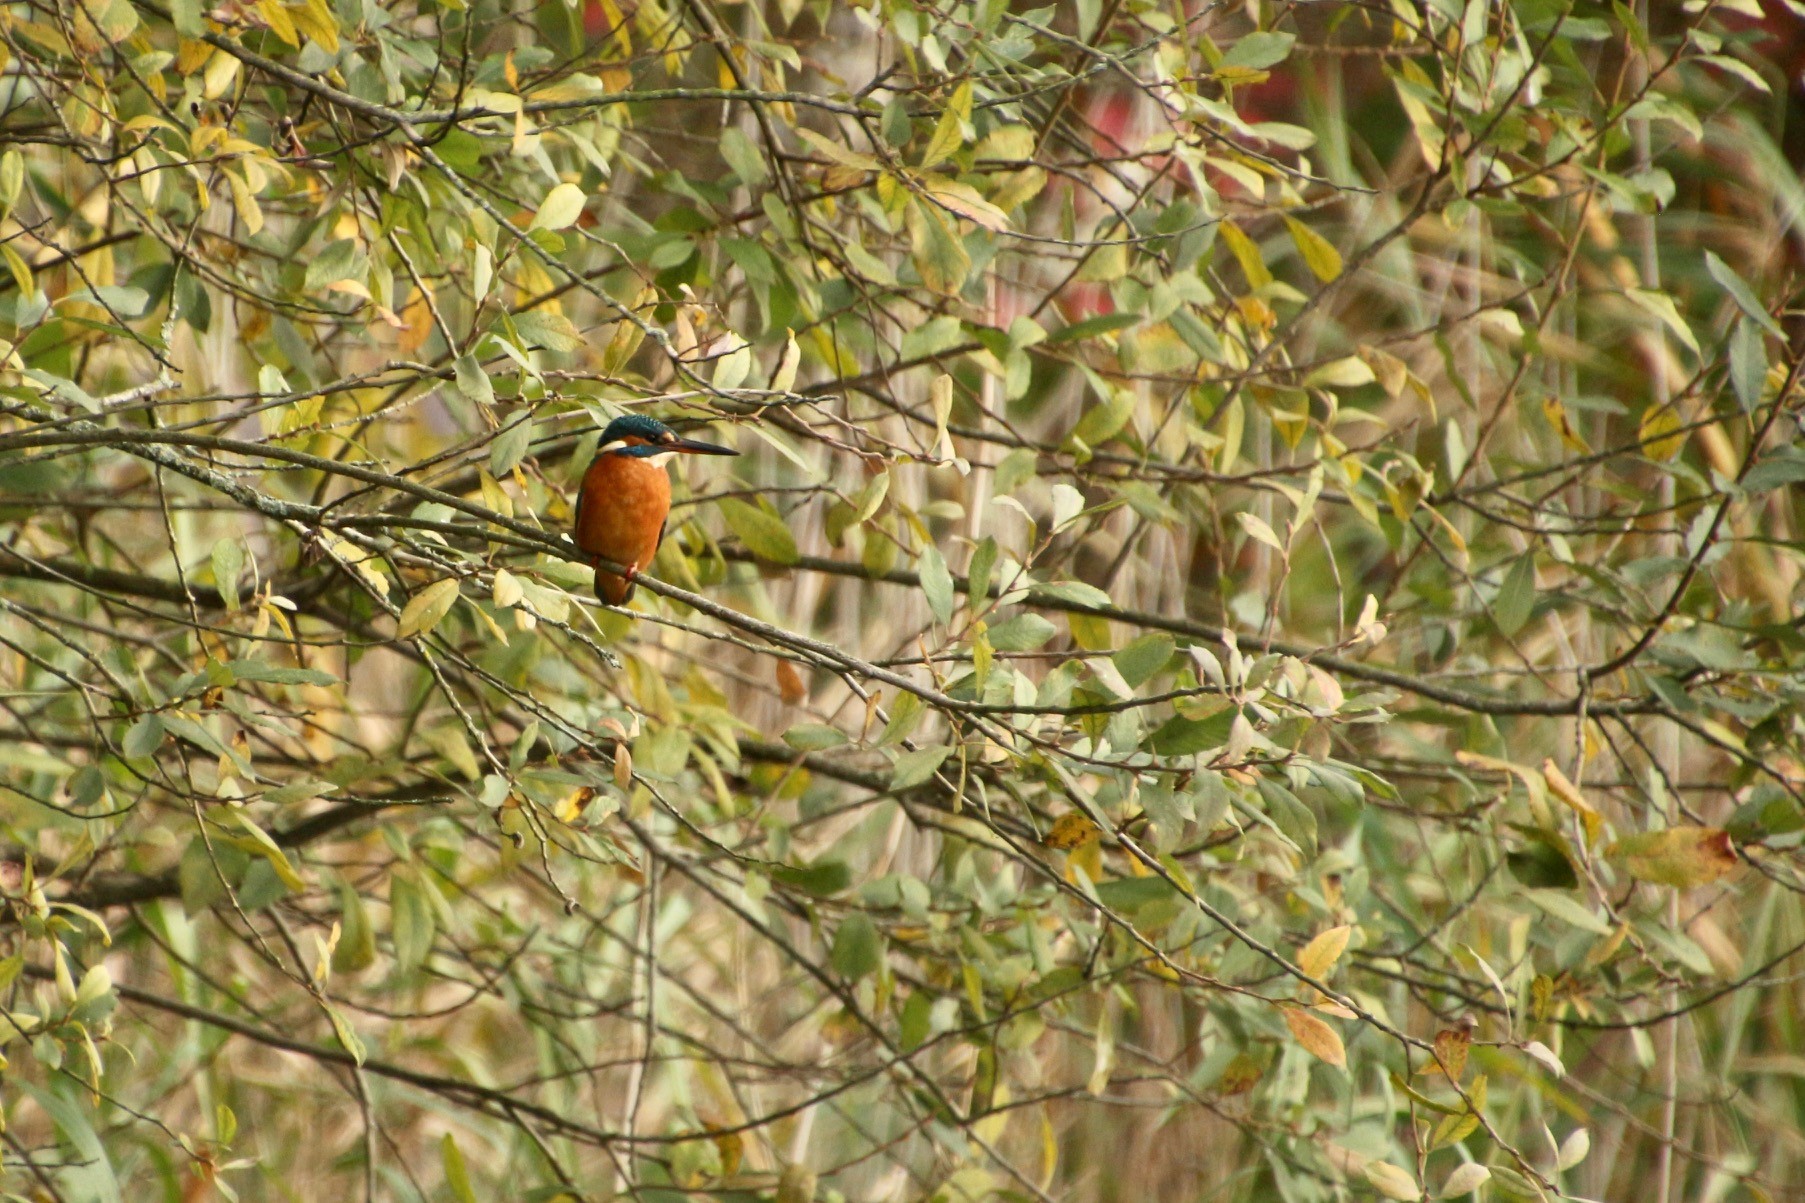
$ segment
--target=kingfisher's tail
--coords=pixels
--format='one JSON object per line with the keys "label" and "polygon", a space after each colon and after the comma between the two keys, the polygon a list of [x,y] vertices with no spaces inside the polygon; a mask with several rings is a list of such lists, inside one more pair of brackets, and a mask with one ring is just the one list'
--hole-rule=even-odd
{"label": "kingfisher's tail", "polygon": [[594,575],[594,592],[601,601],[614,606],[623,606],[631,600],[636,590],[636,582],[597,566]]}

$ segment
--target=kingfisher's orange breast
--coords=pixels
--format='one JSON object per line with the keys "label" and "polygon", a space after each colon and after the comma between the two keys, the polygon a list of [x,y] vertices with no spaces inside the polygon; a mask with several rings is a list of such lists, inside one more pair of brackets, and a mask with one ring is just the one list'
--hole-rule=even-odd
{"label": "kingfisher's orange breast", "polygon": [[[574,541],[581,550],[625,566],[648,567],[658,547],[670,506],[671,486],[665,470],[643,458],[616,454],[598,455],[587,470],[582,482]],[[632,594],[632,582],[600,568],[596,575],[596,594],[612,604],[621,604]]]}

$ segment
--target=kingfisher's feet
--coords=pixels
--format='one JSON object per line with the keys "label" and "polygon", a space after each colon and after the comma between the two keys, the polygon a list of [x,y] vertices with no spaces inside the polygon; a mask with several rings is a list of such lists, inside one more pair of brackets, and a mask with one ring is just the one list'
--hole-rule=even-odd
{"label": "kingfisher's feet", "polygon": [[632,561],[625,565],[623,573],[623,579],[629,582],[634,582],[640,571],[640,564],[636,561]]}

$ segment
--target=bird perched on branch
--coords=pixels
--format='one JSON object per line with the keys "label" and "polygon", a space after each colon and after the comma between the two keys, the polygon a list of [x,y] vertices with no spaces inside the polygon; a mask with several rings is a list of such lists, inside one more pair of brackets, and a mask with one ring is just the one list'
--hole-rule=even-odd
{"label": "bird perched on branch", "polygon": [[640,414],[629,414],[613,419],[603,432],[600,445],[582,480],[576,510],[575,545],[596,560],[606,559],[626,570],[622,574],[595,564],[594,590],[600,600],[622,606],[633,596],[635,575],[651,562],[663,538],[671,502],[671,485],[663,465],[676,454],[737,455],[732,449],[683,437],[659,420]]}

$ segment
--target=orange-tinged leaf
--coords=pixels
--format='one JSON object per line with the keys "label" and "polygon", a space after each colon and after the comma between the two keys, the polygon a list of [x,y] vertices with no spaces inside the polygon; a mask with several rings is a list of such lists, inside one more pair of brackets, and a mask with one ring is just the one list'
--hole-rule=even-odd
{"label": "orange-tinged leaf", "polygon": [[1244,1051],[1236,1055],[1227,1065],[1217,1083],[1216,1088],[1220,1095],[1229,1096],[1244,1093],[1252,1088],[1262,1076],[1262,1069],[1258,1062]]}
{"label": "orange-tinged leaf", "polygon": [[994,232],[1000,232],[1008,229],[1008,217],[1002,210],[985,199],[971,186],[937,177],[925,181],[927,193],[935,203]]}
{"label": "orange-tinged leaf", "polygon": [[1606,857],[1620,864],[1630,876],[1642,881],[1682,889],[1694,888],[1715,881],[1737,867],[1738,861],[1730,836],[1721,829],[1692,826],[1681,826],[1627,837],[1605,848]]}
{"label": "orange-tinged leaf", "polygon": [[1307,1011],[1296,1007],[1284,1007],[1283,1013],[1286,1024],[1301,1046],[1318,1058],[1341,1069],[1346,1069],[1345,1048],[1339,1035],[1330,1024]]}
{"label": "orange-tinged leaf", "polygon": [[1460,1028],[1438,1030],[1433,1043],[1434,1051],[1438,1061],[1425,1067],[1421,1072],[1426,1075],[1445,1072],[1450,1079],[1457,1081],[1462,1075],[1467,1062],[1471,1039],[1470,1031]]}
{"label": "orange-tinged leaf", "polygon": [[1545,758],[1542,767],[1542,776],[1551,793],[1581,816],[1589,844],[1597,838],[1602,826],[1602,816],[1588,803],[1579,789],[1564,773],[1552,758]]}

